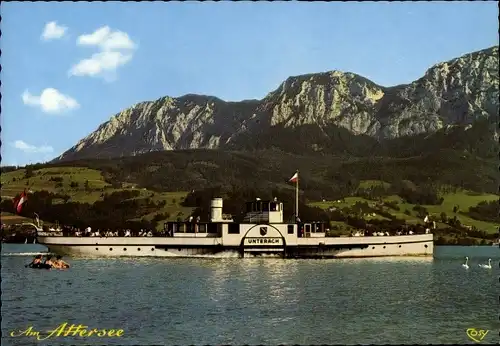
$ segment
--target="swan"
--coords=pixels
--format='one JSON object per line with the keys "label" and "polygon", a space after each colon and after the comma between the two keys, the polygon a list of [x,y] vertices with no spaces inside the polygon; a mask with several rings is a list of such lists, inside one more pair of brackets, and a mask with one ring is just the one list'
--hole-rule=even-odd
{"label": "swan", "polygon": [[466,257],[466,261],[463,265],[462,263],[462,266],[467,269],[469,268],[468,261],[468,259],[470,258]]}
{"label": "swan", "polygon": [[488,263],[487,265],[485,264],[479,264],[478,266],[482,268],[489,269],[491,269],[492,268],[491,263],[491,259],[488,259]]}

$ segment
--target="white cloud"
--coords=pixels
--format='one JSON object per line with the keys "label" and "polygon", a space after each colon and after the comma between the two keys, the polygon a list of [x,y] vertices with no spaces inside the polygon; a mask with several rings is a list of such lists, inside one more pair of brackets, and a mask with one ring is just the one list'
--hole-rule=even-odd
{"label": "white cloud", "polygon": [[51,146],[43,145],[38,147],[33,145],[31,145],[21,140],[16,140],[12,145],[16,148],[27,153],[49,153],[53,152],[53,148]]}
{"label": "white cloud", "polygon": [[133,54],[125,54],[121,52],[106,51],[98,53],[92,55],[91,58],[82,60],[72,67],[69,72],[69,76],[86,76],[84,75],[93,76],[97,76],[102,74],[107,71],[114,71],[120,66],[125,64],[131,60]]}
{"label": "white cloud", "polygon": [[80,76],[103,77],[107,80],[111,81],[116,79],[116,73],[117,68],[126,64],[132,59],[133,53],[137,46],[130,38],[127,33],[120,31],[112,31],[107,25],[96,30],[92,33],[79,36],[77,40],[77,44],[83,46],[94,46],[98,48],[100,52],[93,54],[90,58],[84,59],[71,67],[68,73],[69,76]]}
{"label": "white cloud", "polygon": [[49,40],[62,38],[67,30],[67,27],[63,26],[60,26],[54,21],[47,23],[41,36],[41,39],[47,41]]}
{"label": "white cloud", "polygon": [[37,106],[41,108],[43,112],[55,114],[60,113],[78,108],[79,106],[78,102],[70,96],[62,94],[57,90],[53,88],[47,88],[42,91],[40,96],[32,95],[27,89],[22,95],[22,100],[25,105],[33,106]]}
{"label": "white cloud", "polygon": [[71,67],[67,74],[70,76],[79,76],[102,77],[109,82],[116,80],[116,70],[130,61],[137,46],[130,38],[126,32],[116,30],[116,31],[111,30],[108,26],[103,26],[92,33],[79,36],[76,43],[81,46],[93,46],[98,48],[99,52],[94,54],[89,58],[80,61]]}
{"label": "white cloud", "polygon": [[91,34],[83,35],[79,36],[77,40],[77,44],[81,45],[98,46],[101,50],[106,51],[124,49],[135,49],[136,45],[130,38],[127,33],[120,31],[113,31],[107,26],[98,29]]}

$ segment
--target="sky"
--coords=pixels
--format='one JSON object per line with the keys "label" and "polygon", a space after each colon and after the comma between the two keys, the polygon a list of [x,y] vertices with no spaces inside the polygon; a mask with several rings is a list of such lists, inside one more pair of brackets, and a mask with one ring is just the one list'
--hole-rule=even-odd
{"label": "sky", "polygon": [[290,76],[334,70],[357,73],[383,86],[389,86],[407,83],[419,78],[434,64],[498,44],[498,6],[495,1],[480,2],[262,2],[3,2],[1,8],[1,115],[2,165],[20,165],[51,160],[70,148],[115,114],[139,102],[153,100],[166,96],[175,97],[190,93],[212,95],[228,101],[263,98]]}

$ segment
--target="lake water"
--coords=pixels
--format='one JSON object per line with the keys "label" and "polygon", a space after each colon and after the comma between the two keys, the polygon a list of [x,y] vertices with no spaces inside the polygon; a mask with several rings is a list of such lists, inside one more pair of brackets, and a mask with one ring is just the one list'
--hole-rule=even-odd
{"label": "lake water", "polygon": [[[436,344],[474,343],[465,335],[468,328],[490,330],[481,343],[499,343],[499,274],[500,251],[498,247],[435,247],[434,259],[416,258],[318,260],[230,259],[66,259],[73,267],[65,271],[28,269],[24,267],[33,256],[24,254],[47,250],[41,245],[2,244],[2,345],[59,344],[155,345],[222,344]],[[52,337],[42,342],[28,336],[10,337],[11,331],[25,330],[30,326],[43,333],[56,328],[64,322],[87,325],[89,329],[124,329],[122,337]],[[488,258],[492,259],[492,269],[480,269],[477,263],[487,263]],[[469,256],[470,269],[465,270],[461,265],[465,256]]]}

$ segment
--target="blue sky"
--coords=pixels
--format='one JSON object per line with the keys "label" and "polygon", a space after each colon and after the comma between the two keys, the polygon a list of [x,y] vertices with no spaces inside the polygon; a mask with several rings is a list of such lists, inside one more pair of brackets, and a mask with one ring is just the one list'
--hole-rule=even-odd
{"label": "blue sky", "polygon": [[117,2],[105,3],[39,2],[3,3],[1,9],[2,118],[2,165],[47,161],[64,152],[115,114],[137,102],[190,93],[210,94],[225,100],[262,98],[289,76],[333,70],[354,72],[385,86],[410,82],[422,76],[430,65],[498,44],[498,8],[496,2],[316,3],[271,2],[209,3]]}

